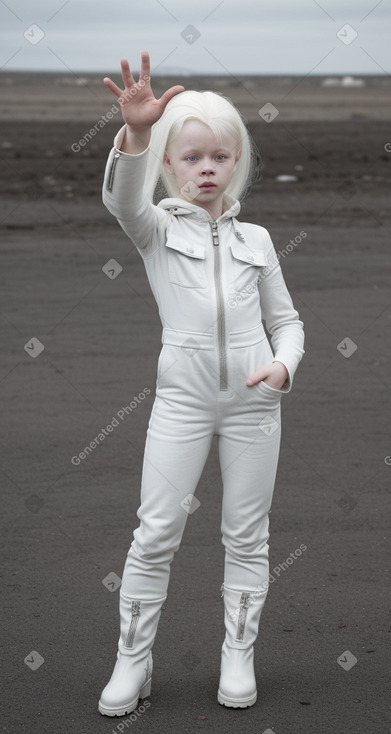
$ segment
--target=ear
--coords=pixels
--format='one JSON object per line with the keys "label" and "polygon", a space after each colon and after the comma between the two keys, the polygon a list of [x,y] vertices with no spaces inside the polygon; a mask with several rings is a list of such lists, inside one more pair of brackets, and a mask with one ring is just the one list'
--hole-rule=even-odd
{"label": "ear", "polygon": [[234,169],[236,168],[236,164],[237,164],[241,156],[242,152],[241,148],[240,150],[239,148],[235,156],[235,164]]}
{"label": "ear", "polygon": [[171,161],[167,153],[167,151],[164,152],[163,163],[164,165],[168,171],[168,172],[172,174],[173,172]]}

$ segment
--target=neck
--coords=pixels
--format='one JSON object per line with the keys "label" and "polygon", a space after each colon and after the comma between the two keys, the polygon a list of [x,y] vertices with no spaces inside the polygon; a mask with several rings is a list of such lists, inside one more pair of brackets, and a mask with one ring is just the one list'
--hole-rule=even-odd
{"label": "neck", "polygon": [[211,217],[214,221],[218,219],[223,213],[224,209],[222,205],[218,206],[204,206],[200,205]]}

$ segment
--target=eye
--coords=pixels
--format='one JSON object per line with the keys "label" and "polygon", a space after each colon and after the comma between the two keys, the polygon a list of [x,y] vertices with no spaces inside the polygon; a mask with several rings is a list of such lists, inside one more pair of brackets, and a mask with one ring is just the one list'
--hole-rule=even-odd
{"label": "eye", "polygon": [[217,160],[222,161],[226,159],[226,156],[222,154],[220,154],[216,156]]}
{"label": "eye", "polygon": [[195,155],[191,155],[187,157],[186,160],[191,161],[189,162],[194,162],[196,160],[196,156]]}

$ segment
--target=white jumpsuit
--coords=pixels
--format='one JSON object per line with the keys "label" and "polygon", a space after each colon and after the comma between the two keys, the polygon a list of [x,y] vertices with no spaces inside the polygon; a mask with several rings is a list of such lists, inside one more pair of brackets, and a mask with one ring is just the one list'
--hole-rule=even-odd
{"label": "white jumpsuit", "polygon": [[[124,125],[116,136],[107,161],[102,192],[104,204],[133,242],[143,259],[150,285],[158,306],[162,325],[162,347],[158,361],[156,393],[148,428],[143,463],[140,506],[137,515],[140,521],[126,559],[122,583],[122,592],[133,598],[149,600],[166,596],[172,558],[179,547],[195,491],[210,450],[213,438],[216,434],[223,487],[221,532],[225,551],[224,583],[234,589],[265,589],[269,578],[268,555],[268,523],[280,448],[282,395],[291,390],[294,373],[304,353],[303,323],[292,304],[270,236],[264,227],[236,221],[240,202],[225,195],[225,211],[215,222],[203,208],[179,198],[166,198],[156,206],[142,193],[149,148],[135,156],[119,151],[125,129]],[[250,388],[245,381],[256,369],[277,359],[286,366],[289,376],[280,391],[262,381]],[[261,319],[270,335],[271,347]]]}

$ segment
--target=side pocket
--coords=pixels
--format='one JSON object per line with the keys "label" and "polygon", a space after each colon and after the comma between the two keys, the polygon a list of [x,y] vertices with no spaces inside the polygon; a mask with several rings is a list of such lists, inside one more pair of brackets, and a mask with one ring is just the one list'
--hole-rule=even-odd
{"label": "side pocket", "polygon": [[275,394],[276,397],[279,396],[281,397],[282,395],[286,394],[287,391],[280,389],[275,388],[266,383],[263,379],[257,384],[260,386],[266,390],[266,391],[272,393],[270,394]]}
{"label": "side pocket", "polygon": [[160,384],[163,372],[164,364],[164,359],[166,352],[166,346],[164,343],[159,354],[157,365],[157,384]]}

